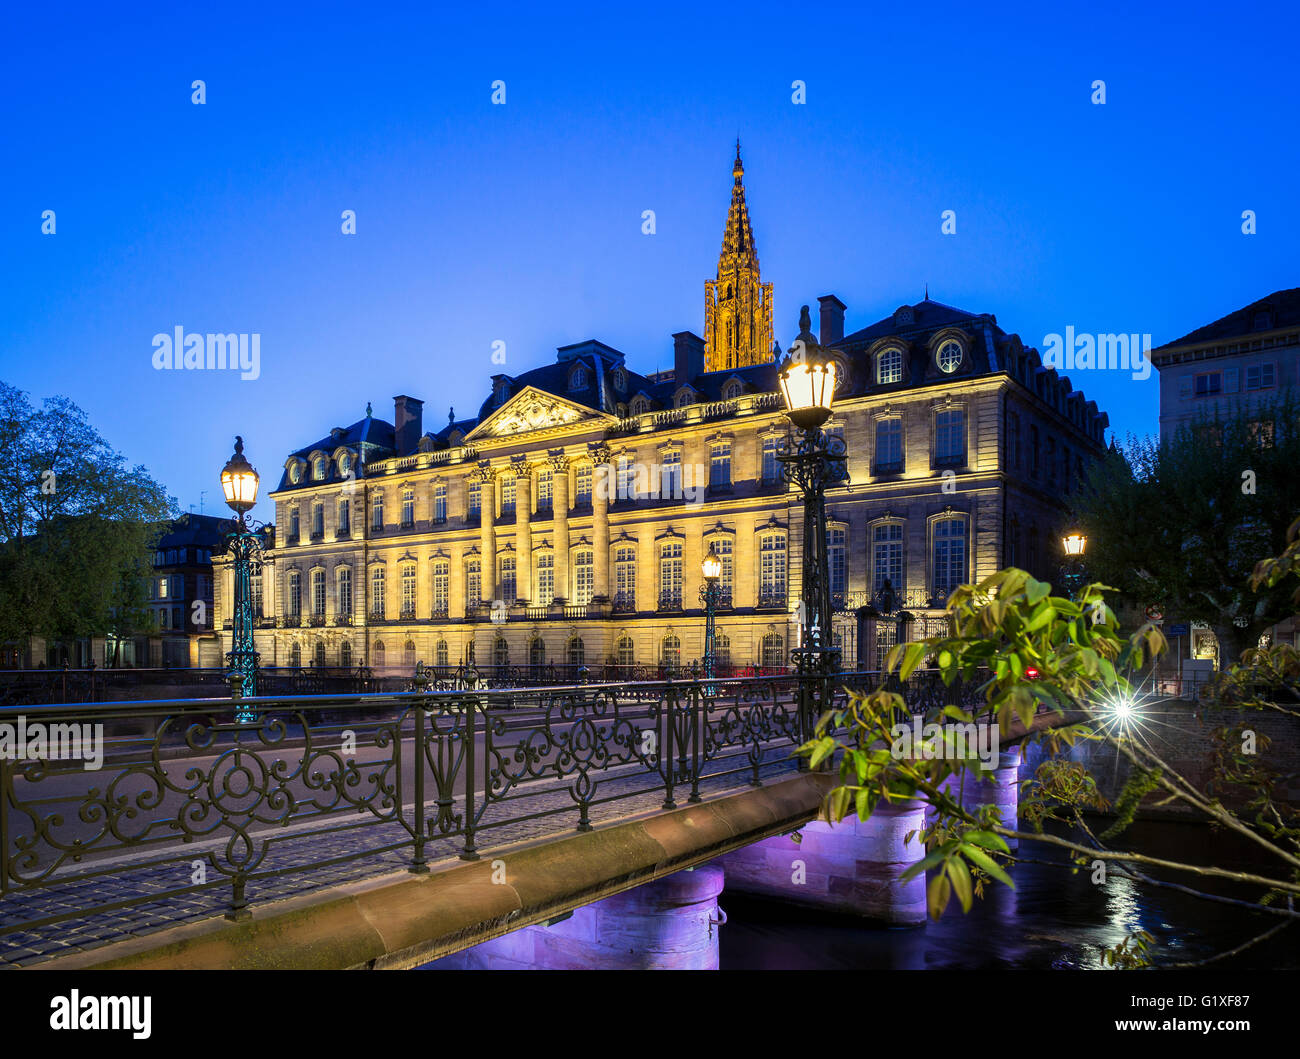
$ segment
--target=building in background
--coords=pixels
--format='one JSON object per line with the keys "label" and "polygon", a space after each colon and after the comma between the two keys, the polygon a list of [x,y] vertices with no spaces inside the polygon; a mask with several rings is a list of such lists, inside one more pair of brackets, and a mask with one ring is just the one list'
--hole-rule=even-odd
{"label": "building in background", "polygon": [[[391,424],[371,414],[289,454],[275,489],[275,545],[252,585],[262,666],[369,666],[378,671],[409,671],[419,660],[432,665],[618,665],[672,671],[702,655],[701,560],[711,547],[723,560],[717,642],[719,670],[782,668],[797,645],[802,505],[782,480],[776,451],[787,430],[772,343],[772,290],[761,282],[738,154],[717,279],[706,284],[705,339],[685,330],[673,335],[673,370],[640,375],[624,353],[593,339],[560,348],[553,362],[515,376],[496,374],[477,414],[425,431],[422,400],[398,395]],[[828,428],[848,443],[841,481],[828,490],[830,570],[844,664],[876,668],[895,638],[930,635],[950,590],[1013,563],[1045,577],[1055,572],[1067,501],[1089,461],[1102,455],[1107,415],[992,317],[924,299],[846,335],[844,303],[831,294],[819,299],[819,336],[804,312],[796,340],[836,348],[843,381]],[[913,621],[874,621],[859,644],[856,610],[881,595],[886,585]],[[219,557],[216,599],[220,630],[230,621],[231,570]]]}
{"label": "building in background", "polygon": [[222,664],[222,655],[210,647],[201,654],[200,643],[206,638],[211,642],[214,622],[213,553],[222,549],[231,525],[231,519],[190,513],[179,517],[159,539],[154,552],[147,606],[154,620],[154,633],[147,638],[147,659],[139,658],[136,664],[157,668],[216,667]]}

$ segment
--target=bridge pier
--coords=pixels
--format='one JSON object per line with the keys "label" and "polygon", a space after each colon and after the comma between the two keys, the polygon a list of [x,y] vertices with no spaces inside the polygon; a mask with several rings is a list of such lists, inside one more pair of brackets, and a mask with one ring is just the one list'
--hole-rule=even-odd
{"label": "bridge pier", "polygon": [[902,883],[899,876],[925,854],[917,837],[906,843],[907,833],[920,830],[924,821],[924,803],[917,801],[878,805],[871,817],[863,822],[852,814],[836,825],[814,820],[800,829],[801,842],[797,843],[788,835],[767,839],[727,854],[714,862],[725,870],[728,890],[778,898],[804,906],[847,913],[894,926],[920,926],[926,919],[925,878],[921,876]]}
{"label": "bridge pier", "polygon": [[[989,780],[976,782],[969,776],[965,777],[964,789],[958,799],[958,789],[961,782],[960,778],[950,777],[944,784],[946,790],[968,810],[984,805],[992,804],[1000,808],[1003,825],[1014,830],[1018,825],[1019,768],[1021,761],[1021,748],[1017,745],[999,753],[998,764],[993,776]],[[927,825],[932,823],[935,815],[932,809],[927,809],[926,816]],[[1018,848],[1018,842],[1012,838],[1007,838],[1008,845],[1013,851]]]}
{"label": "bridge pier", "polygon": [[719,963],[719,912],[717,899],[723,888],[723,870],[713,865],[682,871],[577,909],[570,917],[549,925],[532,925],[424,965],[429,970],[488,969],[670,969],[717,970]]}

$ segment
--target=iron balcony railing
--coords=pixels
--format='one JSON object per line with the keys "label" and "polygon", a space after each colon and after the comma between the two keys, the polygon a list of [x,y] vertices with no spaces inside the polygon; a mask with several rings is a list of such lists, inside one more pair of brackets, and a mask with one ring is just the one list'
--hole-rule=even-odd
{"label": "iron balcony railing", "polygon": [[596,822],[764,782],[797,769],[792,751],[805,740],[815,711],[792,676],[755,679],[635,683],[376,695],[332,695],[155,701],[0,710],[0,724],[63,725],[99,732],[98,767],[86,770],[84,758],[0,761],[0,912],[0,947],[14,931],[28,936],[59,923],[148,903],[243,918],[250,902],[304,889],[291,877],[340,881],[340,865],[358,865],[352,879],[398,866],[425,873],[433,861],[476,860],[485,848],[592,827]]}

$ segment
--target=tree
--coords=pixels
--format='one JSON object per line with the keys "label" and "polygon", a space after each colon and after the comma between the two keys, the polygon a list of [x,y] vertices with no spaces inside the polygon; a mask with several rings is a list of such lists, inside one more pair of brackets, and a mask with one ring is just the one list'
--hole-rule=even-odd
{"label": "tree", "polygon": [[[928,905],[936,919],[955,895],[965,910],[994,883],[1015,887],[1011,873],[1022,853],[1012,854],[1007,839],[1065,849],[1071,870],[1104,868],[1128,876],[1139,887],[1173,887],[1206,901],[1252,908],[1268,928],[1213,961],[1267,939],[1300,920],[1300,810],[1276,796],[1282,775],[1268,753],[1268,740],[1247,727],[1248,712],[1267,710],[1300,721],[1300,656],[1289,644],[1250,652],[1217,680],[1212,704],[1228,721],[1214,732],[1214,770],[1205,789],[1199,789],[1159,756],[1134,713],[1134,677],[1167,646],[1158,628],[1147,622],[1125,639],[1100,584],[1089,584],[1072,600],[1051,595],[1051,587],[1021,570],[1007,569],[956,591],[946,605],[952,634],[894,647],[886,664],[904,683],[928,656],[947,686],[959,680],[980,686],[986,709],[973,714],[953,705],[928,710],[922,723],[936,725],[922,746],[899,751],[898,725],[911,727],[912,715],[902,694],[887,689],[849,695],[848,707],[823,715],[814,737],[799,750],[813,765],[836,761],[841,782],[827,795],[825,813],[835,823],[852,811],[865,820],[880,803],[920,798],[935,810],[934,822],[919,832],[924,852],[903,878],[929,871]],[[1155,857],[1117,843],[1146,797],[1152,794],[1187,807],[1203,821],[1241,836],[1267,854],[1268,867],[1255,871]],[[1021,784],[1019,814],[1029,827],[1013,826],[994,805],[963,806],[959,793],[963,777],[988,778],[980,759],[963,757],[950,723],[995,725],[1002,745],[1034,740],[1048,752],[1032,779]],[[1115,823],[1100,832],[1089,813],[1109,808],[1088,768],[1062,753],[1080,740],[1098,741],[1130,763],[1129,779],[1115,801]],[[1300,525],[1297,519],[1282,557],[1259,564],[1249,586],[1253,592],[1300,572]],[[1153,959],[1150,936],[1140,931],[1107,952],[1107,963],[1120,967],[1147,966]],[[1231,880],[1253,893],[1253,901],[1195,888],[1197,880]],[[1069,826],[1065,835],[1045,829],[1050,820]]]}
{"label": "tree", "polygon": [[175,503],[142,466],[130,467],[89,422],[83,410],[65,397],[48,398],[39,410],[32,407],[27,394],[0,381],[0,444],[7,460],[0,472],[0,639],[27,642],[32,635],[55,639],[103,635],[138,627],[144,619],[143,586],[149,550],[165,521],[175,515]]}
{"label": "tree", "polygon": [[1225,664],[1256,644],[1265,630],[1296,612],[1288,591],[1264,584],[1252,589],[1249,581],[1255,557],[1276,554],[1285,546],[1287,529],[1300,505],[1300,403],[1289,395],[1274,401],[1236,410],[1232,415],[1187,425],[1165,440],[1130,438],[1122,452],[1114,451],[1094,467],[1076,501],[1075,516],[1088,534],[1088,571],[1137,603],[1160,605],[1168,617],[1208,623],[1219,639]]}

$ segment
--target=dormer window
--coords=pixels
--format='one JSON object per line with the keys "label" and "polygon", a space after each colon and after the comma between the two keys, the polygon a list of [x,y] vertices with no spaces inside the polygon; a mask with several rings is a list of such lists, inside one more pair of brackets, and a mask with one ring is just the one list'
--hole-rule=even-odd
{"label": "dormer window", "polygon": [[676,407],[683,408],[688,406],[694,403],[694,395],[690,390],[684,389],[678,394],[676,402]]}
{"label": "dormer window", "polygon": [[611,375],[612,383],[616,391],[622,392],[626,390],[627,379],[625,371],[621,368],[615,368]]}
{"label": "dormer window", "polygon": [[351,467],[351,458],[350,454],[345,452],[338,457],[338,465],[340,475],[345,477],[349,476]]}
{"label": "dormer window", "polygon": [[724,393],[724,397],[729,400],[738,398],[741,396],[743,388],[739,381],[733,381],[727,385]]}
{"label": "dormer window", "polygon": [[632,415],[640,415],[648,411],[648,401],[643,397],[638,397],[631,402],[630,411]]}
{"label": "dormer window", "polygon": [[292,484],[299,484],[302,478],[303,467],[301,461],[295,460],[289,467],[289,477]]}
{"label": "dormer window", "polygon": [[1259,310],[1254,314],[1253,329],[1257,331],[1268,330],[1272,327],[1271,314],[1268,310]]}
{"label": "dormer window", "polygon": [[578,391],[586,388],[588,384],[587,377],[587,373],[584,367],[579,366],[574,368],[570,376],[569,383],[569,387],[570,391]]}
{"label": "dormer window", "polygon": [[507,398],[509,393],[509,385],[505,380],[501,380],[496,384],[495,400],[498,405],[503,404]]}
{"label": "dormer window", "polygon": [[881,385],[895,384],[902,381],[903,375],[903,361],[902,350],[897,348],[891,348],[880,353],[877,359],[877,383]]}
{"label": "dormer window", "polygon": [[936,355],[936,362],[940,370],[948,375],[955,372],[961,363],[963,355],[961,344],[954,340],[948,340],[941,344]]}
{"label": "dormer window", "polygon": [[913,310],[911,306],[902,306],[895,311],[894,318],[894,322],[896,326],[903,325],[911,325],[914,321]]}
{"label": "dormer window", "polygon": [[322,455],[315,458],[313,468],[313,476],[315,480],[322,481],[326,479],[328,475],[328,461],[326,457]]}

